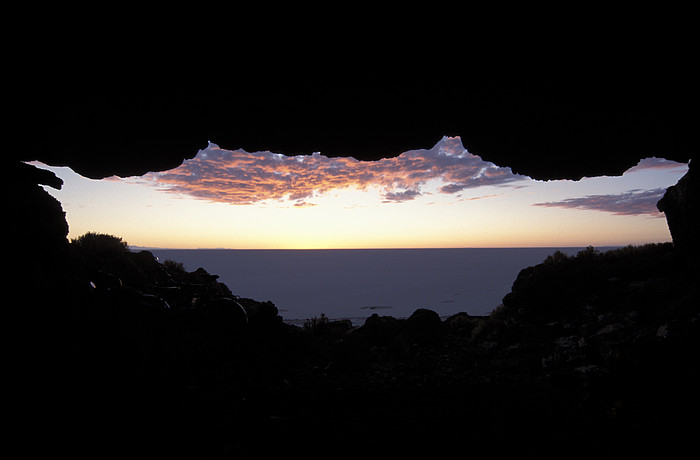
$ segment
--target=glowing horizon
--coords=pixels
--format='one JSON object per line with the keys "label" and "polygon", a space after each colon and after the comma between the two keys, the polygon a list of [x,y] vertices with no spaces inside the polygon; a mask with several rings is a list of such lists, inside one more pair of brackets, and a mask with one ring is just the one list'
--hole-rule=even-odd
{"label": "glowing horizon", "polygon": [[46,189],[64,206],[72,239],[89,231],[119,235],[132,246],[183,249],[209,248],[254,249],[450,248],[455,247],[561,247],[614,246],[671,240],[664,216],[654,206],[667,187],[674,184],[688,170],[686,165],[655,158],[646,159],[620,177],[585,178],[578,181],[536,181],[486,161],[466,151],[459,138],[445,137],[430,149],[412,150],[395,157],[367,163],[351,158],[329,158],[317,152],[307,156],[286,156],[274,153],[228,150],[211,143],[176,169],[127,179],[111,178],[98,181],[83,178],[67,168],[39,166],[53,171],[66,182],[61,190]]}

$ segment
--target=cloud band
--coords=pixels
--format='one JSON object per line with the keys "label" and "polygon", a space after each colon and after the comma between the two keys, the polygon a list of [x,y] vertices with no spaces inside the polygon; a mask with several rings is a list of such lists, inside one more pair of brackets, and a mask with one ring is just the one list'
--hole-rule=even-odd
{"label": "cloud band", "polygon": [[499,167],[467,152],[459,137],[444,137],[430,150],[412,150],[395,157],[372,162],[364,162],[351,158],[330,158],[318,153],[302,156],[286,156],[269,152],[247,152],[243,150],[227,150],[212,144],[174,170],[150,174],[149,178],[164,190],[213,201],[240,205],[260,203],[272,200],[283,200],[308,204],[308,200],[338,189],[353,188],[363,190],[373,187],[378,189],[386,202],[403,202],[421,197],[425,183],[435,180],[441,181],[440,193],[455,194],[467,189],[488,185],[506,185],[526,178],[513,174],[509,168]]}
{"label": "cloud band", "polygon": [[653,217],[663,217],[656,207],[656,203],[661,199],[665,192],[664,187],[651,190],[631,190],[620,194],[590,195],[578,198],[572,198],[559,201],[538,203],[533,206],[548,207],[553,207],[607,212],[617,215],[629,216],[636,215],[647,215]]}

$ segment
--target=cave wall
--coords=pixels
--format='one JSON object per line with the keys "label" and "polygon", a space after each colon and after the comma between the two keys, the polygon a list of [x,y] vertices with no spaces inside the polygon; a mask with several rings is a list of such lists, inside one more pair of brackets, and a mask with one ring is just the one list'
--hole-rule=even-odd
{"label": "cave wall", "polygon": [[700,187],[698,183],[697,161],[692,161],[690,165],[688,172],[680,179],[676,185],[669,187],[663,197],[657,204],[657,208],[665,214],[674,245],[678,250],[686,255],[691,269],[697,272],[700,267],[700,245],[697,240],[700,233]]}

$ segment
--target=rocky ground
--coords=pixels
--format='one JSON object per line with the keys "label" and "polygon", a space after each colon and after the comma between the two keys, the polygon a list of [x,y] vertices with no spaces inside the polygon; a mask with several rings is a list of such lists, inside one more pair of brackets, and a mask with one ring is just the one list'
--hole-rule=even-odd
{"label": "rocky ground", "polygon": [[131,253],[112,240],[97,246],[71,244],[60,286],[55,286],[57,326],[51,336],[46,368],[30,387],[42,395],[32,404],[45,415],[32,422],[52,433],[41,442],[76,452],[135,452],[190,456],[259,455],[263,453],[322,455],[389,453],[531,454],[565,456],[647,453],[668,454],[692,446],[698,425],[700,370],[698,278],[668,244],[633,247],[602,253],[590,248],[571,258],[557,252],[541,264],[523,269],[499,308],[486,318],[459,314],[442,321],[434,311],[419,310],[406,320],[374,315],[361,327],[314,317],[303,328],[285,324],[272,303],[238,298],[202,268],[188,273],[175,261],[158,261],[148,252]]}

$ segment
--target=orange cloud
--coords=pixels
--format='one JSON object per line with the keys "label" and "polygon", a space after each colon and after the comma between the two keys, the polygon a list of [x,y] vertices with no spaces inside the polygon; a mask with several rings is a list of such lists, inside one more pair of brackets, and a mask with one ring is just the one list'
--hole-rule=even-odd
{"label": "orange cloud", "polygon": [[308,200],[334,190],[350,188],[365,190],[371,187],[379,189],[385,202],[397,202],[415,199],[423,194],[423,188],[428,181],[439,180],[443,183],[440,192],[452,195],[466,189],[489,185],[502,185],[521,180],[523,176],[514,175],[509,168],[501,168],[467,152],[462,145],[459,137],[445,137],[430,150],[412,150],[395,157],[366,163],[352,158],[330,158],[317,153],[311,155],[290,157],[270,152],[247,152],[243,150],[225,150],[213,143],[176,169],[147,175],[163,190],[218,202],[237,204],[251,204],[274,200],[286,200],[309,206]]}

